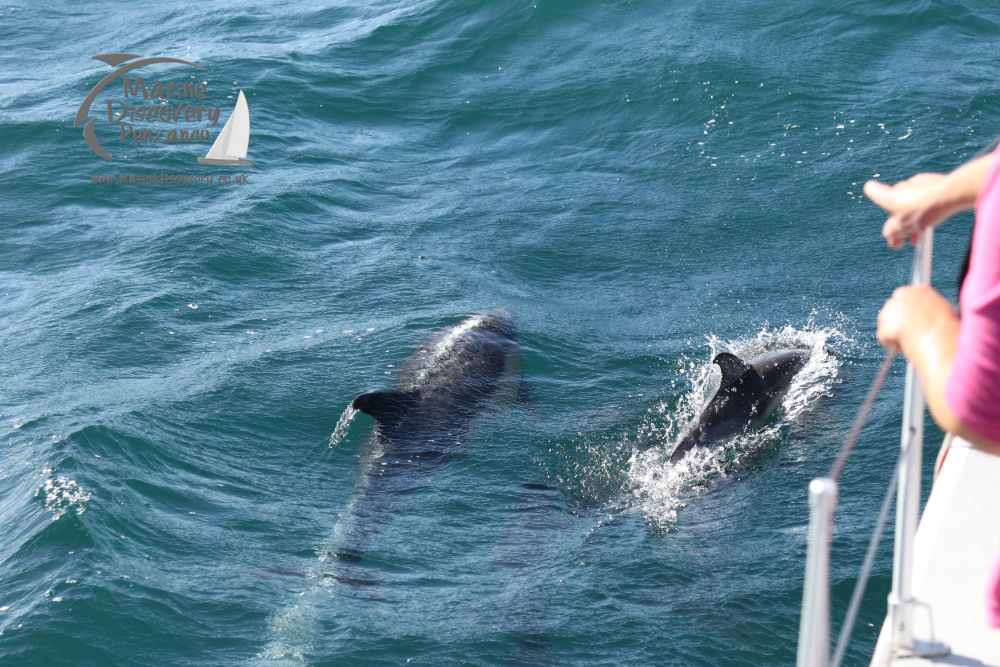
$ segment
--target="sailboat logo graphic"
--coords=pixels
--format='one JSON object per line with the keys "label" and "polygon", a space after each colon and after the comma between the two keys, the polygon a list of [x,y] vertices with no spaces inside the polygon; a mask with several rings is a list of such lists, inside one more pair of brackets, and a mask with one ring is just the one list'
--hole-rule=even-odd
{"label": "sailboat logo graphic", "polygon": [[231,165],[252,166],[252,162],[245,160],[248,148],[250,126],[248,106],[243,91],[240,90],[235,108],[206,156],[198,158],[198,163],[213,165]]}

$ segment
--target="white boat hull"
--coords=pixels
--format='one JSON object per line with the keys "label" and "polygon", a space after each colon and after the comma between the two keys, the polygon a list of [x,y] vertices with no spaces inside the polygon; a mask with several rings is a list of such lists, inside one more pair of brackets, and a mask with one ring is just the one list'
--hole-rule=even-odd
{"label": "white boat hull", "polygon": [[254,164],[249,161],[238,159],[224,159],[226,158],[219,159],[215,158],[199,157],[197,162],[201,164],[218,165],[228,165],[251,166]]}

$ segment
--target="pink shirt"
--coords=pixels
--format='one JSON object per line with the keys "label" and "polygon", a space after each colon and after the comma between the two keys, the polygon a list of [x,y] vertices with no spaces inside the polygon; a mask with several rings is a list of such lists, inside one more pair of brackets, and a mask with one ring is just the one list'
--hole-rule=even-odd
{"label": "pink shirt", "polygon": [[956,415],[969,428],[994,441],[1000,441],[1000,153],[988,173],[977,200],[970,267],[962,291],[960,301],[961,320],[956,354],[946,388],[946,400]]}

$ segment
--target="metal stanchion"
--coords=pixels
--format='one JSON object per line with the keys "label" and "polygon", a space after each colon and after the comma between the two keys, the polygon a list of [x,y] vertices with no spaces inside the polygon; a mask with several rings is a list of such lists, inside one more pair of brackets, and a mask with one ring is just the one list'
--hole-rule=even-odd
{"label": "metal stanchion", "polygon": [[[902,459],[899,473],[894,552],[893,583],[888,603],[892,632],[891,646],[895,657],[948,655],[947,646],[915,641],[913,634],[914,611],[919,604],[913,596],[913,576],[914,542],[919,519],[925,397],[920,379],[913,365],[908,362],[907,366],[901,439]],[[927,229],[922,233],[915,253],[911,285],[930,285],[933,244],[933,229]]]}
{"label": "metal stanchion", "polygon": [[829,574],[830,544],[832,533],[832,520],[837,501],[837,483],[826,477],[813,479],[809,487],[810,518],[807,548],[807,556],[797,660],[797,667],[826,667],[829,660],[829,628]]}

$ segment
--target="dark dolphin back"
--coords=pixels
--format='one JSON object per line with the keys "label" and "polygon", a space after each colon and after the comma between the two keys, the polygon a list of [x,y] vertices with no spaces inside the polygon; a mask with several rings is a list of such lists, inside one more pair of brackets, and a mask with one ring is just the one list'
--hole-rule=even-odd
{"label": "dark dolphin back", "polygon": [[804,367],[810,356],[809,352],[798,350],[789,350],[776,352],[761,356],[753,361],[752,367],[761,377],[765,385],[769,391],[782,391],[787,388],[796,374]]}
{"label": "dark dolphin back", "polygon": [[748,393],[760,390],[762,378],[755,367],[748,364],[731,353],[718,353],[712,362],[720,367],[722,374],[720,390],[725,390],[730,393]]}
{"label": "dark dolphin back", "polygon": [[442,430],[456,428],[473,416],[484,401],[495,391],[506,368],[506,360],[517,344],[512,316],[504,312],[478,314],[446,328],[421,342],[416,351],[402,363],[392,390],[363,394],[354,400],[353,407],[379,420],[383,436],[403,434],[413,435],[433,429]]}
{"label": "dark dolphin back", "polygon": [[399,390],[416,393],[417,399],[415,405],[424,420],[444,425],[468,420],[493,393],[506,369],[506,360],[517,344],[513,323],[510,318],[498,313],[488,313],[474,316],[450,327],[422,342],[416,351],[403,364],[396,382]]}
{"label": "dark dolphin back", "polygon": [[758,411],[760,398],[766,390],[766,384],[755,368],[747,364],[734,355],[727,353],[719,353],[712,361],[722,369],[722,379],[719,388],[706,408],[699,422],[702,426],[702,437],[711,440],[723,438],[742,430]]}

